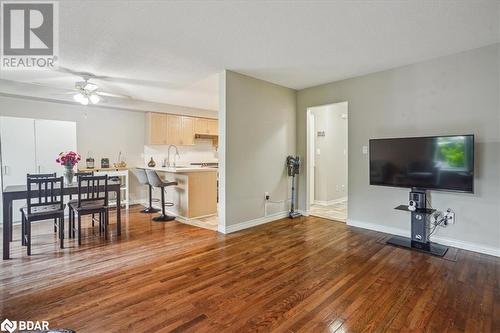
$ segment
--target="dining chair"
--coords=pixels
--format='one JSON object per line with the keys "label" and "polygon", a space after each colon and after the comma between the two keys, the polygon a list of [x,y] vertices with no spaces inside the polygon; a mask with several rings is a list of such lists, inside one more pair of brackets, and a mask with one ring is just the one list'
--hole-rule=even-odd
{"label": "dining chair", "polygon": [[49,219],[53,219],[58,221],[58,227],[60,243],[60,248],[64,248],[64,213],[65,205],[63,201],[63,194],[64,186],[63,177],[31,177],[27,175],[27,204],[20,209],[22,217],[22,245],[27,247],[27,254],[31,256],[31,222]]}
{"label": "dining chair", "polygon": [[[99,214],[99,231],[105,233],[105,239],[107,239],[107,235],[109,220],[108,193],[108,175],[101,176],[82,176],[78,177],[78,198],[69,202],[69,209],[70,227],[73,238],[77,231],[78,245],[81,245],[81,217],[85,215],[92,215]],[[77,217],[77,226],[75,226],[75,214]],[[94,221],[93,216],[91,221]]]}
{"label": "dining chair", "polygon": [[[41,173],[37,174],[27,174],[27,178],[36,179],[50,178],[54,178],[56,177],[56,173]],[[56,233],[58,229],[58,224],[57,219],[54,219],[54,233]]]}

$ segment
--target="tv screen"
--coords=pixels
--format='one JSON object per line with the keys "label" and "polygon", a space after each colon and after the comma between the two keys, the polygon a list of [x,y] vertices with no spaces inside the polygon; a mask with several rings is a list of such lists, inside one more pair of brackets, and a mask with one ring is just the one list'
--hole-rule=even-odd
{"label": "tv screen", "polygon": [[370,184],[386,186],[412,188],[468,192],[473,193],[474,169],[474,135],[457,135],[455,136],[418,137],[383,139],[373,139],[369,141],[370,165]]}

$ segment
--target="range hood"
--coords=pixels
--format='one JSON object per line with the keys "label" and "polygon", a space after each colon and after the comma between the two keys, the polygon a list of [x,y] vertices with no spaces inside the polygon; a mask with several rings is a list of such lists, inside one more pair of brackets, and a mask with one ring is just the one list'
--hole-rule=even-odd
{"label": "range hood", "polygon": [[218,147],[218,135],[212,134],[195,134],[195,139],[208,139],[212,140],[212,144],[216,147]]}
{"label": "range hood", "polygon": [[195,138],[200,139],[210,139],[215,140],[213,139],[218,139],[218,135],[214,134],[195,134]]}

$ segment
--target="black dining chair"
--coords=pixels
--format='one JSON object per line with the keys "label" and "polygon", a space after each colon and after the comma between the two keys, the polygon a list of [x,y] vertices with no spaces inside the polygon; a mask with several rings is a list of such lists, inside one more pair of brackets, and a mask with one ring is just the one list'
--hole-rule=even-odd
{"label": "black dining chair", "polygon": [[[107,174],[102,176],[82,176],[78,177],[78,198],[69,202],[70,229],[73,237],[75,236],[75,231],[77,232],[78,240],[78,244],[81,245],[81,217],[85,215],[92,215],[99,214],[99,231],[105,233],[105,239],[107,239],[108,226],[109,222],[108,191],[108,178]],[[77,217],[77,226],[75,226],[75,214]]]}
{"label": "black dining chair", "polygon": [[[75,173],[73,177],[77,179],[78,182],[79,177],[84,176],[94,176],[94,171],[81,171]],[[68,206],[71,211],[69,204],[70,203],[77,200],[75,199],[73,199],[73,195],[71,194],[69,194],[69,199]],[[74,231],[70,226],[69,229],[69,238],[73,238],[71,237],[74,236]],[[92,227],[94,227],[95,217],[94,213],[93,215],[92,213]]]}
{"label": "black dining chair", "polygon": [[50,219],[58,220],[58,227],[60,243],[60,248],[64,248],[64,213],[65,205],[63,199],[63,194],[64,186],[63,177],[44,177],[29,175],[27,177],[27,204],[20,209],[22,217],[22,245],[27,247],[27,254],[31,256],[31,222]]}
{"label": "black dining chair", "polygon": [[[56,177],[56,173],[41,173],[37,174],[27,174],[27,178],[36,179],[50,178],[54,178]],[[58,223],[57,219],[54,219],[54,233],[56,233],[58,229]]]}

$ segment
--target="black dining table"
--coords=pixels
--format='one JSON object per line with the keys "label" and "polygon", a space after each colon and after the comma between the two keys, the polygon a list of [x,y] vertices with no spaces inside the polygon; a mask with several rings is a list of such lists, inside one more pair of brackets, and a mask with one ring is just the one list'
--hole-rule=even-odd
{"label": "black dining table", "polygon": [[[2,193],[3,207],[3,259],[10,259],[10,243],[13,238],[13,225],[12,216],[13,218],[12,205],[13,201],[18,200],[27,200],[27,185],[13,185],[5,187]],[[120,189],[121,185],[120,181],[108,181],[107,191],[116,194],[116,212],[117,224],[116,226],[117,236],[121,236],[121,196]],[[63,188],[63,196],[78,195],[78,185],[76,181],[72,184],[65,184]],[[54,188],[55,195],[60,194],[60,189]],[[104,191],[104,186],[103,184],[99,190]],[[36,189],[34,194],[38,195]]]}

